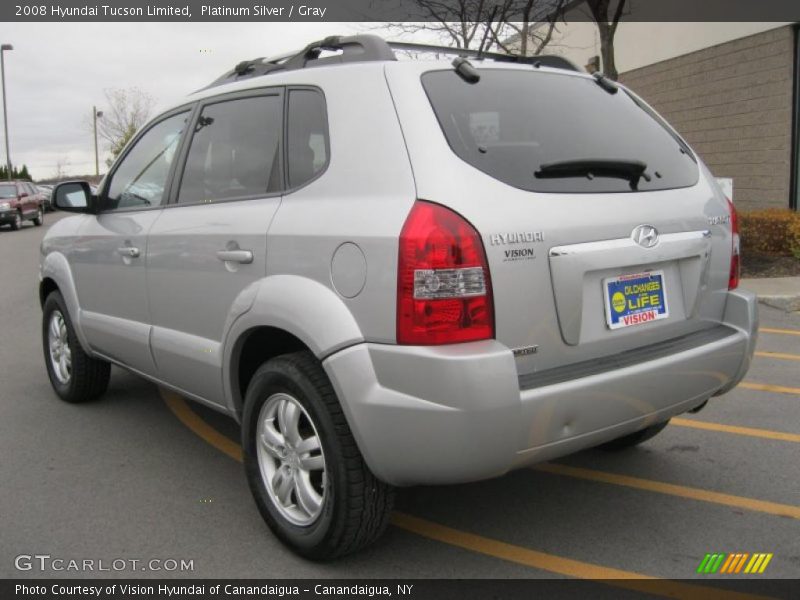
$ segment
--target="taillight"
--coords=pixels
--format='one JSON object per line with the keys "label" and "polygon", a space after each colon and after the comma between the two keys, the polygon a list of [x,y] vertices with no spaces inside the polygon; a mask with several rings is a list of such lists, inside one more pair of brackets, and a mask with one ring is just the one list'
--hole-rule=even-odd
{"label": "taillight", "polygon": [[476,230],[460,215],[439,205],[418,200],[414,205],[401,232],[399,246],[397,319],[397,342],[401,344],[428,345],[456,343],[494,338],[494,319],[490,275],[482,242]]}
{"label": "taillight", "polygon": [[731,229],[732,235],[732,248],[729,278],[729,290],[736,289],[739,285],[741,269],[740,252],[740,237],[737,213],[735,208],[731,200],[726,198],[730,214]]}

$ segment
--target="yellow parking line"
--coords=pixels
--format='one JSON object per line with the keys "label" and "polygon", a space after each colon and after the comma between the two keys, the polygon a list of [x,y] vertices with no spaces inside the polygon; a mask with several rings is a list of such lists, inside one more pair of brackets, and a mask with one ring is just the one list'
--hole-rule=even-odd
{"label": "yellow parking line", "polygon": [[800,507],[738,496],[696,488],[612,473],[551,463],[542,463],[532,469],[553,474],[633,488],[690,499],[786,517],[800,519]]}
{"label": "yellow parking line", "polygon": [[800,388],[775,385],[753,382],[744,381],[739,383],[737,387],[754,390],[793,395],[800,395]]}
{"label": "yellow parking line", "polygon": [[552,555],[452,528],[414,516],[399,512],[393,512],[391,519],[392,524],[427,538],[530,567],[573,577],[593,579],[656,579],[639,573],[616,569]]}
{"label": "yellow parking line", "polygon": [[[606,584],[670,598],[692,600],[769,600],[767,597],[666,580],[634,572],[611,568],[533,550],[452,528],[399,512],[393,512],[391,522],[397,527],[427,538],[502,560],[575,578],[601,580]],[[202,439],[238,462],[242,462],[241,447],[206,423],[191,409],[181,396],[159,387],[160,394],[170,409],[183,424]]]}
{"label": "yellow parking line", "polygon": [[763,327],[759,329],[759,333],[780,334],[800,336],[800,330],[791,329],[769,328]]}
{"label": "yellow parking line", "polygon": [[201,438],[211,445],[235,460],[242,462],[242,451],[241,446],[220,433],[209,425],[192,410],[181,396],[171,391],[159,388],[162,398],[170,409],[181,422]]}
{"label": "yellow parking line", "polygon": [[576,578],[600,580],[609,585],[667,597],[694,600],[737,598],[756,598],[750,595],[696,585],[664,580],[634,572],[605,567],[541,552],[463,531],[399,512],[394,512],[390,522],[401,528],[427,538],[491,557],[533,568]]}
{"label": "yellow parking line", "polygon": [[800,443],[800,434],[796,434],[769,430],[721,424],[717,423],[680,418],[675,417],[670,421],[670,425],[722,432],[767,439]]}
{"label": "yellow parking line", "polygon": [[789,360],[800,361],[800,355],[796,354],[762,351],[758,351],[754,354],[759,357],[769,358],[776,359]]}

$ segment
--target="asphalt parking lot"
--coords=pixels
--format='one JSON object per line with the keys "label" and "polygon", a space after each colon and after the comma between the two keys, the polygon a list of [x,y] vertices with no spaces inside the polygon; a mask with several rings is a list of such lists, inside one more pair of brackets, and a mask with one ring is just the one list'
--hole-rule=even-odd
{"label": "asphalt parking lot", "polygon": [[[20,231],[0,230],[0,577],[98,576],[276,577],[521,578],[646,576],[706,580],[724,578],[800,578],[800,316],[762,307],[758,353],[746,382],[696,415],[684,415],[655,438],[636,449],[614,453],[591,450],[495,480],[477,484],[400,490],[392,526],[378,544],[356,555],[326,564],[309,563],[289,553],[273,538],[259,516],[238,461],[237,425],[226,418],[180,399],[135,376],[114,368],[109,393],[99,402],[74,406],[60,402],[51,390],[42,361],[39,306],[36,292],[39,243],[48,225],[64,216],[48,214],[43,228],[28,224]],[[141,567],[81,574],[15,567],[15,557],[24,554],[80,559],[192,560],[193,571],[141,571]],[[706,553],[772,553],[764,575],[708,575],[695,573]]]}

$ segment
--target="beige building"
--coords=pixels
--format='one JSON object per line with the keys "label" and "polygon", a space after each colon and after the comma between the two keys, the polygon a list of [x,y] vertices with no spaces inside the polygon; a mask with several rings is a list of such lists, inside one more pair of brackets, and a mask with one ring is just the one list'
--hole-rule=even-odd
{"label": "beige building", "polygon": [[[733,178],[734,200],[738,208],[746,210],[764,207],[798,207],[798,153],[800,93],[798,26],[791,23],[639,23],[619,23],[615,43],[615,55],[620,80],[642,96],[674,126],[700,154],[716,177]],[[564,55],[580,65],[588,64],[591,58],[600,54],[595,24],[590,21],[564,24],[545,53]]]}

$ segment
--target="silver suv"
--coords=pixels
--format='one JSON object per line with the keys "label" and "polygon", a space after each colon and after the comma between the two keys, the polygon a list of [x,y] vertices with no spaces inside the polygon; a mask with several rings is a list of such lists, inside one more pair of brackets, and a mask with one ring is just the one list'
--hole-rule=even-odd
{"label": "silver suv", "polygon": [[[303,556],[322,560],[356,550],[376,539],[386,526],[395,486],[473,482],[598,445],[619,448],[637,444],[661,431],[673,415],[695,410],[737,385],[750,365],[758,325],[754,295],[738,289],[739,257],[736,213],[703,163],[681,137],[633,92],[599,75],[591,77],[560,58],[462,54],[453,60],[397,60],[410,47],[371,36],[325,39],[290,55],[245,62],[152,121],[131,141],[94,196],[84,181],[61,184],[52,194],[57,207],[82,214],[54,223],[41,247],[44,362],[55,392],[66,402],[89,401],[105,392],[113,363],[240,420],[246,474],[261,514],[278,537]],[[416,55],[453,50],[414,47]]]}

